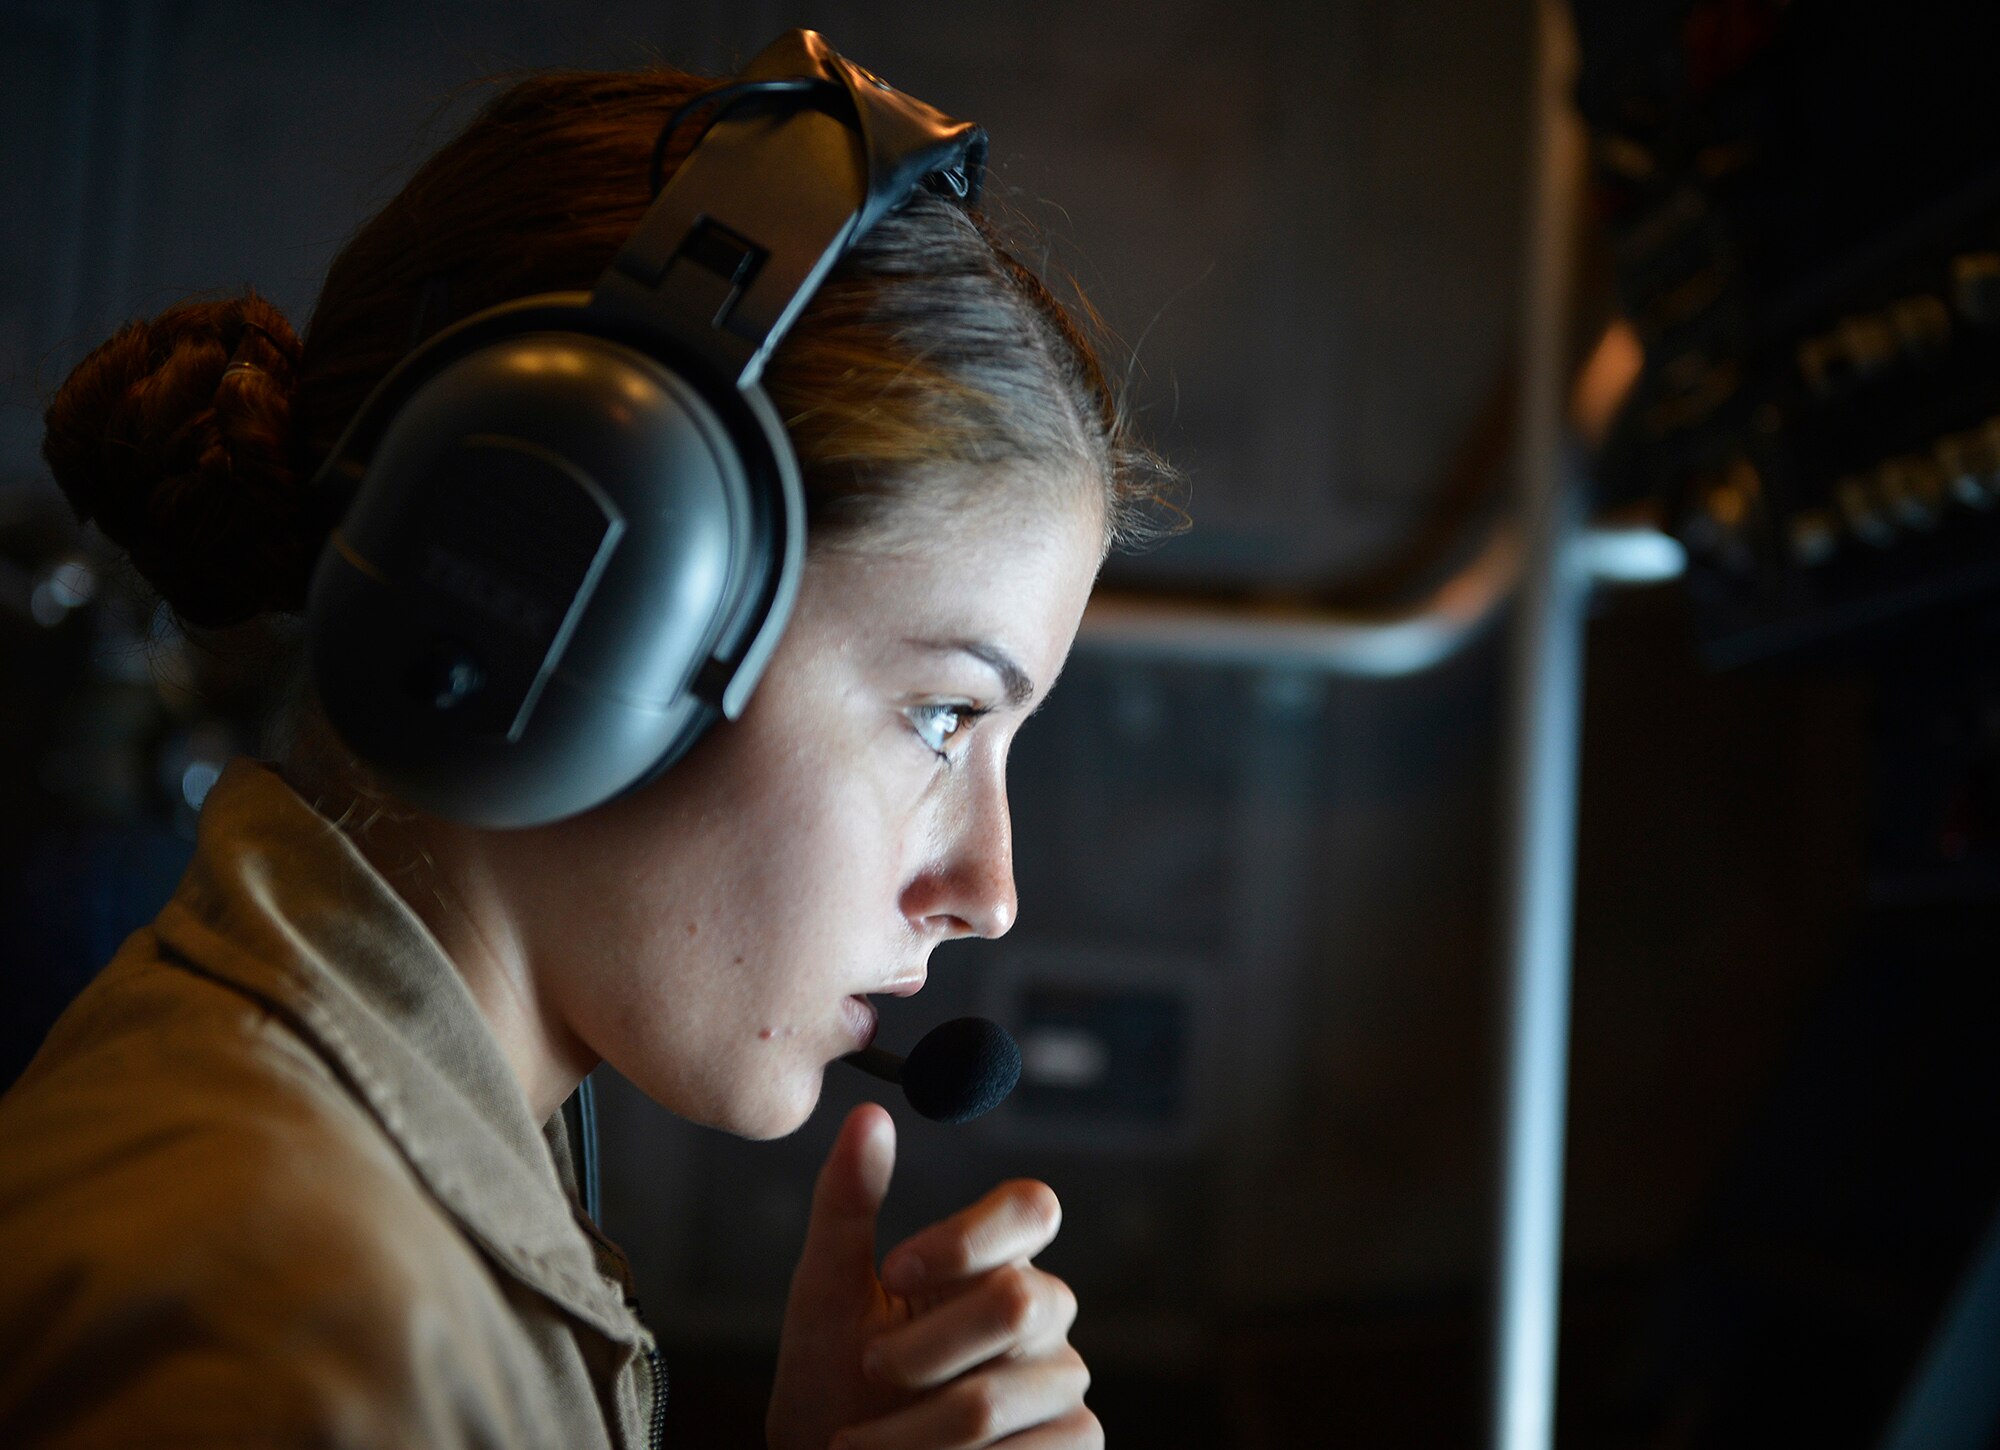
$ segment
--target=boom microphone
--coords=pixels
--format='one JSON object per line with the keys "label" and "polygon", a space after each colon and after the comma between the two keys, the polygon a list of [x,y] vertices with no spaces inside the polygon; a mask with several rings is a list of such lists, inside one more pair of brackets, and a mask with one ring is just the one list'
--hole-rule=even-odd
{"label": "boom microphone", "polygon": [[874,1045],[840,1059],[879,1079],[900,1084],[910,1105],[923,1117],[949,1124],[962,1124],[987,1112],[1004,1100],[1017,1085],[1022,1067],[1020,1050],[1006,1030],[988,1019],[969,1017],[950,1020],[924,1035],[905,1059]]}

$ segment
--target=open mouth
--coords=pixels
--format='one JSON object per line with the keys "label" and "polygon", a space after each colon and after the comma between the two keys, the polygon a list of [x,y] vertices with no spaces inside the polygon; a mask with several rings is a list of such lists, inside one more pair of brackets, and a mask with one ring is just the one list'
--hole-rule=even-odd
{"label": "open mouth", "polygon": [[857,1043],[857,1049],[871,1046],[879,1021],[876,1010],[866,997],[856,994],[844,998],[842,1005],[844,1018]]}

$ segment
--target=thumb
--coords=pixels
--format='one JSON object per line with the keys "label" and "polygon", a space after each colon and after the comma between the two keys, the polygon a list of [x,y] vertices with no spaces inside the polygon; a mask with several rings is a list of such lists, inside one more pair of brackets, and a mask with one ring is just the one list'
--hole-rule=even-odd
{"label": "thumb", "polygon": [[894,1122],[880,1105],[865,1102],[849,1112],[816,1181],[810,1221],[796,1276],[798,1285],[839,1291],[874,1281],[876,1218],[887,1193],[894,1166],[896,1144]]}

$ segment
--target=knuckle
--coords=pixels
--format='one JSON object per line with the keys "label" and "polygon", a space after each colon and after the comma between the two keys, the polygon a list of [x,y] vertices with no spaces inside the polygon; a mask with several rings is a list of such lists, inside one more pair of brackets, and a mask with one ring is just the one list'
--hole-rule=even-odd
{"label": "knuckle", "polygon": [[1076,1424],[1081,1446],[1086,1450],[1101,1450],[1105,1443],[1105,1433],[1102,1425],[1097,1416],[1087,1408],[1083,1408],[1077,1419]]}
{"label": "knuckle", "polygon": [[905,1385],[909,1375],[909,1368],[899,1347],[888,1341],[879,1341],[868,1353],[864,1360],[865,1371],[872,1378],[882,1383],[899,1387]]}
{"label": "knuckle", "polygon": [[961,1382],[953,1393],[952,1414],[954,1433],[970,1443],[982,1444],[1001,1433],[1004,1408],[996,1389],[988,1377],[980,1377]]}
{"label": "knuckle", "polygon": [[1038,1306],[1038,1297],[1035,1286],[1026,1273],[1016,1268],[1007,1268],[996,1273],[991,1291],[1002,1328],[1015,1337],[1024,1334],[1034,1323]]}
{"label": "knuckle", "polygon": [[951,1274],[963,1274],[976,1261],[982,1236],[988,1231],[987,1225],[975,1213],[964,1213],[943,1224],[934,1249],[926,1249],[926,1261]]}

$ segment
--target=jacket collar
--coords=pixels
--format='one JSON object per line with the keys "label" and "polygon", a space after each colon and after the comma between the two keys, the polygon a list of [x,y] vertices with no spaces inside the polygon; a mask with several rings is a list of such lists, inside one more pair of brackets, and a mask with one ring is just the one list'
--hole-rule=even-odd
{"label": "jacket collar", "polygon": [[517,1080],[459,973],[429,930],[347,837],[263,764],[239,758],[227,766],[203,804],[193,865],[154,926],[163,942],[195,969],[231,984],[279,1012],[340,1071],[436,1198],[472,1237],[517,1278],[615,1339],[632,1340],[637,1330],[620,1290],[603,1277],[552,1153],[567,1146],[559,1113],[547,1130],[536,1125]]}

